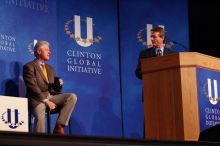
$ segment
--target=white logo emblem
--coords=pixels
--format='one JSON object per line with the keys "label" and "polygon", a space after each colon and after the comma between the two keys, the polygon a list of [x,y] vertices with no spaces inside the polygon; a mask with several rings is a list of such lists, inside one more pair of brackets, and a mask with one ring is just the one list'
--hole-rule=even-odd
{"label": "white logo emblem", "polygon": [[[80,16],[74,15],[74,20],[69,20],[70,21],[67,21],[64,27],[66,34],[67,34],[71,37],[70,38],[74,39],[77,43],[79,45],[83,47],[88,47],[92,45],[93,43],[97,43],[101,41],[102,39],[102,37],[100,36],[95,36],[97,37],[93,38],[93,19],[89,17],[86,18],[86,28],[87,36],[86,38],[82,38],[81,33],[81,22],[85,22],[83,21],[81,21]],[[75,34],[71,32],[69,27],[70,25],[73,21],[74,21],[74,30]]]}
{"label": "white logo emblem", "polygon": [[[205,85],[204,83],[203,90],[205,95],[209,100],[212,105],[216,105],[217,104],[219,99],[218,94],[217,80],[213,80],[213,83],[210,78],[207,78],[207,84],[206,83]],[[214,90],[214,96],[213,98],[212,89],[212,84],[214,88],[213,92]],[[209,92],[207,93],[206,91],[207,91]],[[206,87],[206,85],[207,85],[207,88]],[[208,88],[208,90],[205,89],[207,89]]]}
{"label": "white logo emblem", "polygon": [[[148,48],[152,47],[151,38],[150,37],[151,33],[150,33],[152,28],[153,28],[152,24],[146,24],[146,28],[144,28],[138,31],[137,34],[137,38],[140,43],[143,43],[141,44],[148,47],[146,48]],[[164,28],[164,25],[157,25],[160,27]],[[143,32],[146,32],[146,37],[145,34]],[[145,35],[146,39],[144,39],[144,37]]]}
{"label": "white logo emblem", "polygon": [[28,50],[33,56],[34,52],[34,46],[36,45],[37,41],[38,40],[34,40],[34,41],[28,44]]}

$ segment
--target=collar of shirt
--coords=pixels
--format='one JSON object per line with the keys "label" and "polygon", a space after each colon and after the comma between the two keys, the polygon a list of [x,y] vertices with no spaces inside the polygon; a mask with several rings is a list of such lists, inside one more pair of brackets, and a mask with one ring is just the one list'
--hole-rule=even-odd
{"label": "collar of shirt", "polygon": [[41,65],[46,63],[39,61],[41,60],[36,59],[35,60],[42,70],[42,66]]}
{"label": "collar of shirt", "polygon": [[159,49],[163,52],[161,53],[164,54],[164,46],[161,48],[155,48],[155,54],[157,54],[157,52]]}

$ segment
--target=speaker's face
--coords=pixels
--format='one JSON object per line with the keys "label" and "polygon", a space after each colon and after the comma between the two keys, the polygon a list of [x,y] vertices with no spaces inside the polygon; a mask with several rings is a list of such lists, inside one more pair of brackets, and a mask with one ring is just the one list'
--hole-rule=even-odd
{"label": "speaker's face", "polygon": [[163,46],[164,38],[160,37],[160,36],[159,32],[151,32],[151,41],[154,47],[158,48],[162,48]]}
{"label": "speaker's face", "polygon": [[50,57],[50,52],[51,54],[49,46],[45,44],[46,45],[42,45],[38,51],[39,56],[38,60],[39,59],[43,61],[48,61]]}

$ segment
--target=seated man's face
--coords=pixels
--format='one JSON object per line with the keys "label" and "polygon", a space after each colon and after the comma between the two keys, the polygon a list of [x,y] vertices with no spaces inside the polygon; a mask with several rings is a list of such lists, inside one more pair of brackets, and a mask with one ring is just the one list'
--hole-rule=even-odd
{"label": "seated man's face", "polygon": [[39,50],[38,49],[39,59],[43,61],[48,61],[50,58],[50,50],[49,46],[45,44],[44,46],[43,44]]}
{"label": "seated man's face", "polygon": [[163,44],[164,38],[161,38],[159,32],[151,32],[151,41],[153,46],[157,48],[162,48],[163,46]]}

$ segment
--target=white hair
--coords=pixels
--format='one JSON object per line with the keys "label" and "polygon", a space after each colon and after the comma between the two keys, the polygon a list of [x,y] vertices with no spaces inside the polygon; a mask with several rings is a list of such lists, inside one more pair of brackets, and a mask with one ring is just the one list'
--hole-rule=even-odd
{"label": "white hair", "polygon": [[39,55],[37,51],[42,47],[40,46],[47,45],[49,46],[50,45],[49,42],[45,41],[37,41],[37,42],[34,47],[34,53],[35,57],[39,57],[37,56]]}

